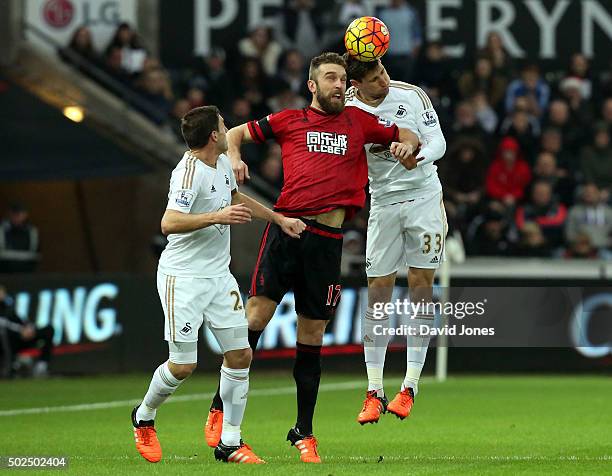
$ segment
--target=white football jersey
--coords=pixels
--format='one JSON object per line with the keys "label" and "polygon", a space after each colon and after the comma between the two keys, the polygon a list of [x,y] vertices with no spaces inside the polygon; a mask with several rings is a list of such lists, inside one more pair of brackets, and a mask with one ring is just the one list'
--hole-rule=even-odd
{"label": "white football jersey", "polygon": [[[229,158],[222,153],[219,157],[216,168],[210,167],[187,152],[171,174],[167,209],[175,210],[185,213],[197,214],[218,211],[231,204],[232,190],[238,189]],[[168,243],[159,260],[159,271],[169,276],[196,277],[208,278],[223,276],[229,272],[230,256],[230,226],[216,224],[192,232],[172,234],[168,235]]]}
{"label": "white football jersey", "polygon": [[392,156],[387,146],[376,144],[366,144],[370,189],[372,204],[383,205],[429,196],[441,191],[441,185],[434,162],[443,156],[446,146],[437,115],[428,96],[422,89],[410,84],[398,81],[391,81],[388,95],[378,106],[372,107],[362,102],[357,96],[357,89],[351,86],[346,93],[346,105],[356,106],[385,120],[397,124],[398,127],[410,129],[418,136],[421,143],[421,150],[417,157],[425,159],[414,169],[409,171]]}

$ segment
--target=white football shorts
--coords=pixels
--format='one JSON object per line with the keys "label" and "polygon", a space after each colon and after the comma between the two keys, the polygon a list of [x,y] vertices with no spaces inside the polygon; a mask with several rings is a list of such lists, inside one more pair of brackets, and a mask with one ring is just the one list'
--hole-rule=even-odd
{"label": "white football shorts", "polygon": [[366,273],[368,277],[379,277],[393,274],[403,267],[437,269],[444,258],[444,245],[448,227],[442,197],[442,192],[438,192],[433,195],[388,205],[375,206],[371,208],[368,222],[366,256]]}
{"label": "white football shorts", "polygon": [[171,343],[182,342],[197,342],[200,328],[204,321],[215,337],[223,353],[233,350],[249,348],[247,320],[242,299],[238,285],[234,277],[231,273],[221,277],[207,278],[181,277],[167,275],[157,271],[157,286],[165,317],[165,328],[164,332],[165,340]]}

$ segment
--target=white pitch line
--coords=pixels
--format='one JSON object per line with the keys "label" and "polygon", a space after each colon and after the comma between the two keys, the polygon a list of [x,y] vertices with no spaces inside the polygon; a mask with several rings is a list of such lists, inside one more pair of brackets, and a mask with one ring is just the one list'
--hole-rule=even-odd
{"label": "white pitch line", "polygon": [[[4,417],[24,415],[69,412],[88,411],[130,406],[138,405],[143,399],[124,400],[70,405],[4,410],[0,410],[0,417]],[[319,388],[319,392],[330,392],[344,390],[351,390],[360,388],[366,385],[366,380],[358,380],[338,383],[321,384]],[[293,394],[295,391],[295,386],[287,387],[260,389],[254,389],[249,391],[249,397],[284,395]],[[175,403],[204,400],[210,400],[214,395],[214,393],[199,393],[195,394],[180,395],[171,397],[166,403]]]}

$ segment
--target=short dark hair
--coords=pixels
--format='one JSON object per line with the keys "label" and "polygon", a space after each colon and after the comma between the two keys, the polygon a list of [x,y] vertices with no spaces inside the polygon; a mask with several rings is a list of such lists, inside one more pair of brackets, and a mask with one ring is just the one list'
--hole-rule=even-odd
{"label": "short dark hair", "polygon": [[319,67],[324,64],[336,64],[341,66],[346,69],[347,65],[343,58],[338,54],[334,52],[325,52],[311,59],[309,70],[309,79],[314,81],[316,72]]}
{"label": "short dark hair", "polygon": [[379,61],[374,61],[366,62],[360,61],[356,59],[348,53],[346,53],[342,56],[346,63],[347,77],[349,81],[351,80],[362,81],[365,76],[369,73],[375,70],[379,65]]}
{"label": "short dark hair", "polygon": [[197,149],[207,145],[212,131],[218,131],[219,123],[219,109],[213,105],[194,108],[186,113],[181,120],[181,131],[184,139],[187,145],[190,149]]}

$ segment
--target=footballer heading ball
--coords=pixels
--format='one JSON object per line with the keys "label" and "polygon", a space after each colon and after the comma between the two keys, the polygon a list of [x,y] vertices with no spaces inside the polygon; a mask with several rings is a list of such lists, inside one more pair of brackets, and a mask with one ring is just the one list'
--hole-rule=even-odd
{"label": "footballer heading ball", "polygon": [[386,52],[389,46],[390,37],[389,32],[385,24],[377,18],[369,16],[365,16],[356,19],[350,23],[346,31],[344,38],[345,45],[348,52],[351,56],[360,61],[367,62],[375,61],[383,56]]}

